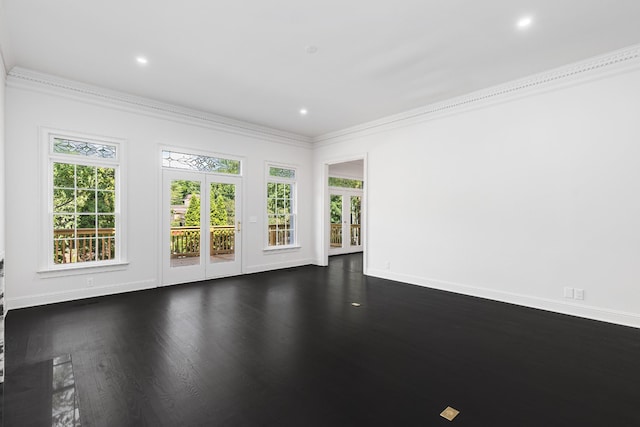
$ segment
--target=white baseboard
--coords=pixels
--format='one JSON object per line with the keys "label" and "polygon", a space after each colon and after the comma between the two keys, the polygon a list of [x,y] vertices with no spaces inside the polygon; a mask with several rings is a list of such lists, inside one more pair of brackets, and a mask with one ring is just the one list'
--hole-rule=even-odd
{"label": "white baseboard", "polygon": [[243,274],[249,274],[261,272],[281,269],[302,266],[314,264],[315,260],[311,258],[305,259],[265,264],[260,265],[248,266],[244,269]]}
{"label": "white baseboard", "polygon": [[367,274],[371,276],[431,288],[451,292],[498,301],[549,311],[595,320],[633,327],[640,328],[640,315],[638,314],[614,310],[577,303],[573,303],[496,290],[469,285],[397,273],[387,270],[369,269]]}
{"label": "white baseboard", "polygon": [[123,293],[154,288],[158,286],[158,282],[155,278],[146,280],[81,289],[31,295],[23,297],[7,298],[7,311],[14,309],[30,307],[42,305],[69,301],[87,298]]}

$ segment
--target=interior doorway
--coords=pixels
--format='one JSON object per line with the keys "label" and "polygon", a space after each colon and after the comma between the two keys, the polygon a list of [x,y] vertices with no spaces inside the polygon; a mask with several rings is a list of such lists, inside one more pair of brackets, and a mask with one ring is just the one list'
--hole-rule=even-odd
{"label": "interior doorway", "polygon": [[327,241],[327,252],[329,256],[363,252],[365,245],[364,239],[365,235],[364,230],[364,192],[365,186],[364,159],[328,164],[328,177],[327,181],[328,195],[327,201],[328,205],[328,223],[329,237]]}

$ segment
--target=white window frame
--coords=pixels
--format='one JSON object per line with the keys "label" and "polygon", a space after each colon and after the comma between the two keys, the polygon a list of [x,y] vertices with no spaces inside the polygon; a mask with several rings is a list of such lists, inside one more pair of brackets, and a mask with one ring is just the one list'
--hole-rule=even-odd
{"label": "white window frame", "polygon": [[[295,165],[273,162],[265,162],[264,202],[264,252],[300,248],[297,210],[298,200],[298,191],[297,193],[299,174],[299,168]],[[286,245],[269,246],[269,224],[268,201],[268,184],[272,182],[275,183],[284,183],[292,185],[291,216],[291,222],[294,232],[293,243]],[[289,178],[270,176],[270,167],[294,170],[295,178]]]}
{"label": "white window frame", "polygon": [[[99,136],[70,131],[41,128],[41,153],[42,165],[40,169],[42,173],[41,181],[42,189],[42,228],[40,248],[41,253],[39,273],[52,273],[56,276],[70,274],[81,274],[90,269],[95,272],[108,271],[115,269],[121,269],[128,264],[127,260],[126,229],[126,195],[125,191],[126,169],[124,148],[126,141],[116,138]],[[102,167],[107,167],[115,169],[115,259],[63,264],[55,264],[53,258],[53,163],[62,163]],[[102,158],[54,152],[53,148],[54,140],[59,138],[96,144],[104,144],[115,146],[116,150],[115,159]]]}

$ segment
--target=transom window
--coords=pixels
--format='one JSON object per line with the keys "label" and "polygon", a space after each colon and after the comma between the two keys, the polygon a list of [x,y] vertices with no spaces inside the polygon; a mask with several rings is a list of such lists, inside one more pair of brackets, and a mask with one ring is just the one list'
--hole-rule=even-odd
{"label": "transom window", "polygon": [[357,189],[362,189],[364,184],[362,180],[343,178],[333,177],[329,177],[328,184],[329,186],[334,187],[350,188]]}
{"label": "transom window", "polygon": [[241,163],[239,160],[195,154],[189,154],[166,150],[162,150],[162,163],[163,167],[191,170],[203,172],[209,172],[236,175],[241,175]]}
{"label": "transom window", "polygon": [[49,150],[48,154],[49,168],[49,203],[48,222],[50,230],[49,251],[48,257],[50,266],[75,265],[86,265],[90,263],[106,263],[120,260],[121,244],[120,239],[119,144],[115,143],[49,135]]}
{"label": "transom window", "polygon": [[296,205],[296,169],[288,166],[271,165],[267,165],[267,248],[273,248],[280,247],[295,246],[297,242]]}

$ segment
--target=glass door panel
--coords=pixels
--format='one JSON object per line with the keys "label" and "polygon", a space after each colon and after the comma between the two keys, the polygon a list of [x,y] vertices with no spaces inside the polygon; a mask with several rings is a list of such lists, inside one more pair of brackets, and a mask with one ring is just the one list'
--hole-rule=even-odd
{"label": "glass door panel", "polygon": [[208,175],[206,181],[208,190],[207,199],[208,207],[207,211],[208,237],[209,242],[207,255],[206,277],[211,278],[241,274],[241,210],[240,179],[236,177],[225,177],[213,175]]}
{"label": "glass door panel", "polygon": [[203,261],[204,249],[208,243],[208,236],[203,233],[206,212],[203,208],[208,199],[202,192],[204,188],[204,176],[200,174],[178,171],[172,171],[164,170],[163,175],[163,251],[163,284],[181,283],[204,279],[205,267]]}
{"label": "glass door panel", "polygon": [[236,188],[235,184],[215,183],[210,183],[210,263],[233,262],[236,256],[235,240],[236,230],[235,196]]}
{"label": "glass door panel", "polygon": [[330,248],[342,248],[343,238],[342,224],[343,222],[342,216],[343,206],[343,195],[330,194]]}
{"label": "glass door panel", "polygon": [[171,204],[169,208],[171,217],[170,230],[170,268],[198,265],[200,262],[201,224],[201,182],[192,180],[171,180]]}
{"label": "glass door panel", "polygon": [[344,189],[330,188],[330,241],[329,254],[334,255],[358,252],[362,251],[362,231],[361,227],[362,217],[362,190],[356,189]]}
{"label": "glass door panel", "polygon": [[358,247],[361,246],[361,196],[350,196],[350,246],[354,247],[354,246]]}

